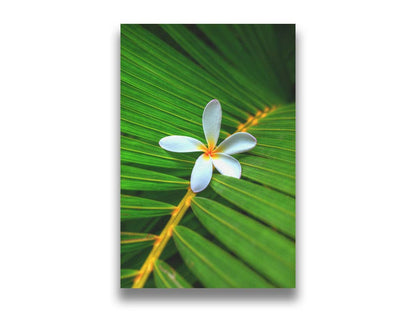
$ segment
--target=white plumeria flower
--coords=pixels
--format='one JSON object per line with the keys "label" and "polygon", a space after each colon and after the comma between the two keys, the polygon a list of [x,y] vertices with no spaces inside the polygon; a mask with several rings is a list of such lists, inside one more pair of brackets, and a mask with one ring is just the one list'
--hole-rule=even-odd
{"label": "white plumeria flower", "polygon": [[202,151],[204,153],[198,157],[193,168],[191,176],[190,184],[192,191],[196,193],[205,189],[209,184],[212,177],[213,165],[221,174],[239,179],[241,176],[241,166],[237,159],[229,155],[245,152],[254,148],[257,142],[254,136],[245,132],[237,132],[225,139],[220,145],[216,146],[220,131],[222,115],[221,105],[218,100],[214,99],[207,104],[203,113],[202,119],[204,134],[207,142],[207,146],[202,143],[198,140],[190,137],[177,135],[165,137],[160,140],[159,144],[163,149],[173,152],[193,152]]}

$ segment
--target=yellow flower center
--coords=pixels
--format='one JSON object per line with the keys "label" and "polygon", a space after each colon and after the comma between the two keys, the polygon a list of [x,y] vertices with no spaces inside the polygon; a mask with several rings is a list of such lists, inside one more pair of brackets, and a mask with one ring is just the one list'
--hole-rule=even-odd
{"label": "yellow flower center", "polygon": [[204,155],[207,156],[214,157],[217,151],[216,147],[211,145],[210,145],[207,147],[204,146],[203,151],[204,149]]}

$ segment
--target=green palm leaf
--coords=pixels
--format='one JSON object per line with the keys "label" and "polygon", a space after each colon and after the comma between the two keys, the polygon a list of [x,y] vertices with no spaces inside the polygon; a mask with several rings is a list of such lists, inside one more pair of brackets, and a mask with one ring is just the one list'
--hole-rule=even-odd
{"label": "green palm leaf", "polygon": [[122,232],[121,235],[121,253],[135,252],[136,251],[143,248],[153,245],[155,239],[155,235],[150,234],[138,233],[134,233]]}
{"label": "green palm leaf", "polygon": [[155,283],[158,288],[192,288],[192,286],[180,275],[172,268],[167,264],[161,260],[157,260],[155,263],[154,273],[155,279]]}
{"label": "green palm leaf", "polygon": [[159,173],[152,171],[134,167],[125,165],[121,165],[121,188],[125,190],[160,190],[181,189],[186,188],[189,182],[183,179],[170,175]]}
{"label": "green palm leaf", "polygon": [[248,217],[214,201],[203,198],[194,198],[192,205],[193,211],[201,222],[212,234],[232,251],[276,284],[285,287],[293,287],[295,282],[295,255],[294,242],[281,235],[278,234],[266,226]]}
{"label": "green palm leaf", "polygon": [[[296,179],[296,110],[294,102],[295,60],[294,25],[121,25],[120,85],[121,95],[120,127],[121,191],[121,287],[187,288],[192,287],[295,287]],[[208,188],[196,195],[187,191],[193,166],[200,153],[172,153],[161,148],[158,143],[161,138],[170,135],[186,135],[205,142],[201,117],[205,105],[214,98],[220,100],[223,114],[220,141],[236,131],[247,131],[258,139],[256,147],[247,153],[235,155],[242,165],[242,178],[236,179],[215,173]]]}
{"label": "green palm leaf", "polygon": [[218,194],[236,205],[240,208],[256,218],[278,229],[291,237],[295,237],[295,200],[291,197],[269,189],[257,184],[243,180],[237,180],[233,178],[216,174],[212,179],[211,186]]}
{"label": "green palm leaf", "polygon": [[162,202],[140,197],[123,195],[121,197],[121,221],[132,219],[136,219],[149,217],[153,217],[167,215],[171,214],[175,206]]}
{"label": "green palm leaf", "polygon": [[256,288],[259,287],[272,287],[269,283],[240,261],[222,249],[218,247],[195,232],[185,227],[177,226],[174,231],[174,237],[176,245],[188,266],[192,271],[201,281],[206,287],[217,288],[240,287]]}
{"label": "green palm leaf", "polygon": [[260,183],[294,196],[295,194],[296,183],[295,178],[295,165],[289,164],[282,161],[269,159],[261,157],[254,157],[250,156],[239,159],[242,166],[242,172],[243,176],[249,179]]}

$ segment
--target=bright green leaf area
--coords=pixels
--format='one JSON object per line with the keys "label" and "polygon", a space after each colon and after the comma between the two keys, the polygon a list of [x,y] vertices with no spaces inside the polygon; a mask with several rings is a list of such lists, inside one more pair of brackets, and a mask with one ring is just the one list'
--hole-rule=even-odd
{"label": "bright green leaf area", "polygon": [[291,195],[295,196],[296,187],[295,172],[295,165],[289,164],[282,161],[269,159],[260,157],[254,157],[250,156],[239,159],[242,167],[242,176],[263,184]]}
{"label": "bright green leaf area", "polygon": [[279,234],[262,224],[248,217],[210,199],[196,197],[192,201],[192,208],[199,221],[219,240],[233,252],[267,278],[273,282],[278,286],[285,287],[294,287],[295,283],[295,246],[294,242]]}
{"label": "bright green leaf area", "polygon": [[265,118],[259,122],[258,125],[254,126],[253,125],[253,129],[276,129],[291,130],[295,130],[296,128],[296,124],[295,119],[269,119]]}
{"label": "bright green leaf area", "polygon": [[137,139],[121,136],[121,160],[126,162],[135,163],[143,165],[154,166],[168,168],[183,168],[192,169],[195,160],[198,156],[193,152],[194,156],[187,154],[174,154],[163,149],[159,146],[152,145],[143,141]]}
{"label": "bright green leaf area", "polygon": [[295,237],[295,200],[291,197],[276,191],[271,190],[256,184],[243,180],[216,174],[212,178],[211,186],[218,194],[253,216],[277,229],[293,238]]}
{"label": "bright green leaf area", "polygon": [[127,220],[141,218],[153,217],[165,215],[169,215],[176,206],[166,203],[153,200],[135,196],[121,195],[121,221]]}
{"label": "bright green leaf area", "polygon": [[[131,25],[122,25],[122,34],[121,38],[122,52],[122,59],[121,68],[122,72],[129,72],[132,79],[131,84],[150,90],[158,97],[168,99],[168,103],[171,103],[192,111],[199,116],[200,109],[204,107],[202,103],[206,102],[218,95],[228,94],[232,98],[223,96],[222,100],[230,101],[235,100],[232,97],[233,93],[224,86],[218,85],[216,77],[212,77],[208,73],[204,73],[198,65],[192,62],[163,41],[158,39],[146,30],[142,28],[138,29]],[[234,110],[230,109],[224,112],[225,123],[232,119],[235,125],[235,119],[228,114],[230,113],[239,115],[239,111]],[[242,111],[239,118],[243,118],[247,115]],[[139,67],[141,71],[134,71]],[[127,81],[126,76],[122,80]]]}
{"label": "bright green leaf area", "polygon": [[[145,116],[137,112],[132,111],[125,109],[121,109],[121,116],[122,126],[121,128],[122,132],[140,137],[145,137],[150,139],[159,138],[158,142],[162,138],[169,135],[177,135],[192,136],[202,141],[204,140],[201,129],[198,126],[198,135],[196,129],[194,129],[195,133],[191,132],[188,130],[181,129],[176,125],[165,121],[152,119]],[[189,123],[187,126],[189,129],[191,124]],[[137,131],[138,128],[142,131]]]}
{"label": "bright green leaf area", "polygon": [[291,153],[286,153],[289,155],[293,158],[294,158],[296,149],[296,142],[291,139],[284,139],[260,137],[257,137],[258,141],[256,147],[251,151],[253,152],[258,149],[256,148],[262,147],[266,147],[279,150],[293,152]]}
{"label": "bright green leaf area", "polygon": [[183,226],[177,226],[174,230],[174,237],[175,243],[182,257],[189,268],[201,281],[205,287],[216,288],[263,288],[274,287],[259,275],[232,255],[225,251],[195,232]]}
{"label": "bright green leaf area", "polygon": [[120,276],[122,279],[131,277],[135,276],[138,272],[138,270],[126,269],[121,269],[121,276]]}
{"label": "bright green leaf area", "polygon": [[249,132],[256,137],[265,138],[281,139],[289,141],[291,141],[295,140],[295,131],[293,130],[284,129],[276,128],[262,128],[255,126],[253,126],[250,130]]}
{"label": "bright green leaf area", "polygon": [[192,285],[191,285],[171,267],[168,264],[161,260],[157,260],[154,267],[154,275],[155,283],[158,288],[192,288]]}
{"label": "bright green leaf area", "polygon": [[255,149],[249,152],[251,154],[271,159],[288,163],[290,165],[294,165],[295,163],[295,152],[287,151],[275,148],[260,146],[262,145],[258,144]]}
{"label": "bright green leaf area", "polygon": [[136,168],[131,166],[121,165],[121,189],[128,190],[161,190],[182,189],[186,189],[189,184],[189,181],[173,176],[139,168]]}
{"label": "bright green leaf area", "polygon": [[[250,127],[249,132],[257,138],[257,144],[255,148],[248,153],[282,162],[288,166],[295,164],[296,152],[295,114],[294,105],[290,105],[287,107],[279,107],[260,120],[258,124]],[[290,116],[286,117],[288,113]]]}

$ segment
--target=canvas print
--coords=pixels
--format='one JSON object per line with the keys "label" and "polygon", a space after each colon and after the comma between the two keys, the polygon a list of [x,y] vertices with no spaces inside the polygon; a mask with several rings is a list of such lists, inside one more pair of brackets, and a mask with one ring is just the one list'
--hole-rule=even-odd
{"label": "canvas print", "polygon": [[120,38],[120,125],[121,129],[120,176],[120,235],[120,275],[122,288],[294,288],[296,284],[296,174],[295,43],[295,24],[156,25],[122,24]]}

